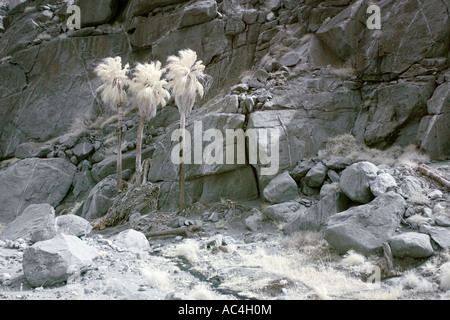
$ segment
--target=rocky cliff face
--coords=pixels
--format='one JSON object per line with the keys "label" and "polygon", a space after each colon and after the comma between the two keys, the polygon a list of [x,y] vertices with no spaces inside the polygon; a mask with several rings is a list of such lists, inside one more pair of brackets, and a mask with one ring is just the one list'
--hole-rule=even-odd
{"label": "rocky cliff face", "polygon": [[[67,2],[52,0],[36,0],[1,8],[3,26],[0,30],[0,159],[32,157],[64,158],[78,166],[72,187],[66,197],[70,203],[84,201],[93,187],[114,172],[114,152],[111,141],[115,123],[107,119],[112,115],[103,106],[95,91],[100,82],[93,71],[97,63],[105,57],[118,55],[131,64],[158,59],[163,62],[180,49],[192,48],[207,67],[205,71],[215,79],[207,98],[198,102],[188,125],[192,128],[194,121],[202,120],[205,129],[277,129],[280,134],[280,172],[293,169],[300,159],[313,156],[334,136],[349,133],[370,147],[386,148],[395,145],[416,144],[433,159],[447,159],[450,155],[450,132],[447,125],[450,115],[450,92],[449,45],[450,39],[449,2],[445,0],[415,1],[377,1],[381,14],[381,30],[371,30],[366,26],[368,1],[262,0],[221,0],[187,1],[183,0],[133,1],[118,0],[74,1],[81,9],[81,30],[67,30]],[[243,165],[187,166],[187,189],[189,202],[218,201],[222,198],[251,199],[259,196],[271,177],[261,175],[261,165]],[[178,168],[168,161],[174,143],[169,139],[178,119],[177,110],[172,102],[146,126],[146,157],[151,160],[150,181],[161,183],[161,208],[172,209],[175,205]],[[124,170],[134,171],[134,150],[137,122],[136,109],[130,104],[126,116],[124,128],[125,142]],[[28,142],[36,142],[43,152],[28,149],[30,156],[23,155]]]}

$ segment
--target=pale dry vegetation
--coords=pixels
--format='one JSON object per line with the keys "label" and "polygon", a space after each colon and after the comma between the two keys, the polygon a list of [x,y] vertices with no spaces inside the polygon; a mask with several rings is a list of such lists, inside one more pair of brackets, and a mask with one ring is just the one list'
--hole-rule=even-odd
{"label": "pale dry vegetation", "polygon": [[327,142],[325,149],[319,151],[319,157],[324,158],[329,158],[335,156],[339,156],[346,157],[356,162],[359,161],[369,161],[377,165],[383,164],[388,166],[405,165],[413,167],[425,163],[429,163],[429,157],[421,153],[416,146],[412,145],[406,147],[394,146],[385,150],[370,148],[358,142],[354,136],[350,134],[345,134],[332,137]]}

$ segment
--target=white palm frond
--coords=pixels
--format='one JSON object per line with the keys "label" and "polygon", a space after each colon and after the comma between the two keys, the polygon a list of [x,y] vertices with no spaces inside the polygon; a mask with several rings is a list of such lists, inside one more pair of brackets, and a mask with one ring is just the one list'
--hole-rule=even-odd
{"label": "white palm frond", "polygon": [[174,95],[175,101],[180,113],[186,115],[192,110],[197,95],[201,98],[205,95],[205,89],[209,89],[209,86],[211,78],[204,73],[205,67],[202,61],[197,61],[197,55],[195,51],[188,49],[179,51],[179,56],[170,56],[168,59],[167,71],[168,87]]}
{"label": "white palm frond", "polygon": [[166,69],[161,69],[161,63],[158,61],[144,64],[138,64],[135,69],[134,76],[130,83],[129,90],[136,95],[136,103],[138,104],[139,112],[144,115],[148,120],[155,116],[158,105],[165,106],[170,98],[170,93],[165,88],[168,82],[161,78]]}
{"label": "white palm frond", "polygon": [[102,62],[95,69],[96,74],[102,79],[102,85],[97,90],[97,92],[101,92],[101,97],[104,102],[114,108],[120,103],[124,104],[127,100],[127,95],[124,89],[128,84],[129,80],[127,74],[129,70],[129,64],[126,64],[122,69],[122,64],[121,57],[109,57],[102,60]]}

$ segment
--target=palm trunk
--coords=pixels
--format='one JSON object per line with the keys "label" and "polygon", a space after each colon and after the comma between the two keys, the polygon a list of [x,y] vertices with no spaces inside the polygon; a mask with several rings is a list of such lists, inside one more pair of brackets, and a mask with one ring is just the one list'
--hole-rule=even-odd
{"label": "palm trunk", "polygon": [[136,179],[136,186],[139,186],[138,187],[142,185],[142,170],[143,172],[142,163],[142,148],[143,134],[145,122],[145,116],[141,114],[140,117],[138,127],[136,146],[136,175],[135,173]]}
{"label": "palm trunk", "polygon": [[179,198],[178,209],[179,213],[183,211],[184,210],[186,205],[185,200],[185,177],[184,156],[184,152],[185,138],[184,134],[185,126],[185,115],[181,113],[180,122],[180,158],[179,183]]}
{"label": "palm trunk", "polygon": [[122,103],[119,103],[118,108],[118,127],[117,132],[118,138],[118,142],[117,149],[118,147],[117,156],[117,190],[119,193],[122,189],[122,136],[122,128],[123,116]]}

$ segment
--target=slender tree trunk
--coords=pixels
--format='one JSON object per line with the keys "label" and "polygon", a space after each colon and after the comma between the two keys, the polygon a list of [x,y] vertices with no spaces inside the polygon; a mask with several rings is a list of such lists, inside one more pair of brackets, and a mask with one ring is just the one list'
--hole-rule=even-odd
{"label": "slender tree trunk", "polygon": [[117,190],[119,193],[122,189],[122,150],[121,152],[122,146],[122,130],[123,114],[122,103],[119,103],[118,108],[118,126],[117,133],[118,137],[117,154]]}
{"label": "slender tree trunk", "polygon": [[184,133],[185,129],[185,115],[181,113],[180,122],[180,159],[179,182],[179,196],[178,209],[179,213],[183,211],[184,210],[186,205],[185,200],[185,176],[184,155],[185,137]]}
{"label": "slender tree trunk", "polygon": [[142,164],[142,148],[143,134],[145,122],[145,116],[141,114],[140,117],[138,127],[136,146],[136,171],[135,175],[136,179],[136,186],[139,186],[138,187],[142,185],[142,173],[143,169]]}

